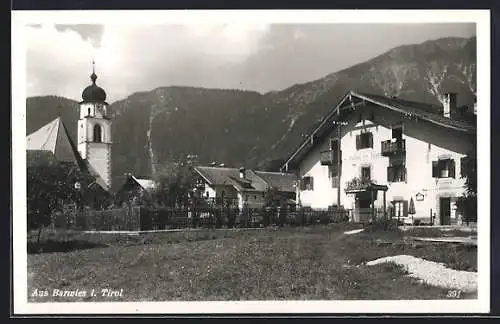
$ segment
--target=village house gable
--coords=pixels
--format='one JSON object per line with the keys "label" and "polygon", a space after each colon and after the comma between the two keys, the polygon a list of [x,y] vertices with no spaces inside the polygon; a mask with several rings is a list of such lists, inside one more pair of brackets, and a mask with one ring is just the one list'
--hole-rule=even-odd
{"label": "village house gable", "polygon": [[[299,205],[323,209],[339,205],[352,210],[370,208],[383,208],[382,192],[375,192],[374,202],[365,202],[372,198],[346,192],[355,180],[367,181],[387,186],[386,203],[389,208],[396,208],[400,216],[408,217],[408,203],[413,198],[416,210],[414,217],[428,219],[435,214],[438,219],[441,213],[447,213],[444,223],[456,220],[454,201],[464,192],[465,179],[460,178],[461,160],[472,147],[475,140],[475,124],[465,112],[457,112],[455,107],[451,107],[451,117],[444,117],[440,107],[390,98],[349,92],[284,165],[282,170],[294,171],[299,179],[296,195]],[[449,207],[442,206],[449,203]]]}
{"label": "village house gable", "polygon": [[199,176],[197,187],[200,193],[200,197],[214,201],[219,199],[229,201],[240,208],[260,208],[264,206],[265,200],[265,192],[271,188],[274,188],[283,193],[294,193],[295,174],[292,174],[267,172],[233,168],[217,167],[208,167],[201,166],[195,167],[195,171]]}

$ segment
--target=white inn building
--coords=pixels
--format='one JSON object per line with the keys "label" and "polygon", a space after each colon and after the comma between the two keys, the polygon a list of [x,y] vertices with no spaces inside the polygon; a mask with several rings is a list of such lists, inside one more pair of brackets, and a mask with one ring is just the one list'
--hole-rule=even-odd
{"label": "white inn building", "polygon": [[387,210],[392,217],[399,217],[408,222],[419,219],[423,222],[446,225],[460,222],[460,216],[456,212],[455,200],[465,191],[465,179],[461,177],[461,161],[476,143],[476,116],[462,107],[457,107],[457,95],[452,93],[444,94],[443,107],[376,95],[356,93],[350,90],[283,165],[282,170],[295,173],[299,180],[296,190],[296,199],[299,206],[323,209],[339,206],[352,210],[352,220],[360,222],[371,222],[372,216]]}

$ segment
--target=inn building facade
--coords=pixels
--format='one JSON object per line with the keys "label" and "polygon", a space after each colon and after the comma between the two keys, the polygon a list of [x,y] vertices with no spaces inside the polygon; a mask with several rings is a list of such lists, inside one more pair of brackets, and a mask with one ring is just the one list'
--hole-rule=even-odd
{"label": "inn building facade", "polygon": [[400,218],[407,223],[417,220],[427,223],[447,225],[460,222],[461,218],[456,211],[455,202],[465,191],[465,179],[461,177],[461,168],[463,160],[476,143],[476,115],[457,105],[457,94],[445,93],[442,107],[395,98],[349,91],[282,166],[282,171],[295,173],[299,181],[296,191],[296,201],[299,206],[323,209],[339,206],[350,210],[352,221],[369,222],[382,214]]}

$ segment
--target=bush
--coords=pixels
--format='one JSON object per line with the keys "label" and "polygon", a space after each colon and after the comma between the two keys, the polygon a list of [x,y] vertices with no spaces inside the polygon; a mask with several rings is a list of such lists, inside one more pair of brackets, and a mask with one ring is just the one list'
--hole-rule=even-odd
{"label": "bush", "polygon": [[457,212],[458,212],[463,215],[463,221],[468,224],[470,222],[477,222],[477,198],[474,196],[464,196],[458,198],[456,204],[457,208]]}

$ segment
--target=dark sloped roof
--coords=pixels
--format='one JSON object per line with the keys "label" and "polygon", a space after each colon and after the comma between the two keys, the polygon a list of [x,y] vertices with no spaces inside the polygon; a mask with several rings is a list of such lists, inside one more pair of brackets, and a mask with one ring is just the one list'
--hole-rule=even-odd
{"label": "dark sloped roof", "polygon": [[307,138],[291,155],[282,167],[283,171],[287,169],[286,167],[303,156],[316,145],[316,141],[310,140],[318,137],[332,127],[328,122],[330,119],[335,118],[337,110],[341,111],[348,105],[349,99],[357,102],[367,101],[373,104],[428,121],[436,125],[471,134],[476,134],[476,116],[466,113],[461,116],[454,115],[450,118],[442,116],[442,107],[434,105],[391,97],[373,94],[361,93],[357,93],[351,90],[341,99],[334,109],[329,112]]}
{"label": "dark sloped roof", "polygon": [[254,172],[261,178],[270,186],[276,188],[281,191],[286,192],[295,192],[296,178],[295,174],[287,173],[268,172],[258,171]]}
{"label": "dark sloped roof", "polygon": [[443,108],[440,106],[424,103],[412,101],[404,100],[397,98],[391,98],[379,95],[360,93],[358,95],[372,100],[374,103],[379,104],[378,103],[396,108],[407,113],[410,113],[445,127],[450,127],[459,130],[469,132],[476,132],[476,126],[474,122],[467,113],[463,116],[453,114],[451,118],[444,117],[442,114]]}
{"label": "dark sloped roof", "polygon": [[234,187],[237,191],[246,191],[263,192],[273,186],[288,192],[296,190],[289,187],[293,185],[291,179],[295,179],[293,175],[281,173],[261,172],[262,171],[245,170],[245,178],[240,178],[240,170],[235,168],[209,167],[200,166],[195,168],[195,171],[201,175],[210,185],[225,185]]}
{"label": "dark sloped roof", "polygon": [[199,166],[201,167],[195,167],[195,171],[197,171],[209,184],[214,185],[233,185],[233,181],[232,181],[231,177],[235,178],[239,178],[239,170],[234,168],[210,167]]}

